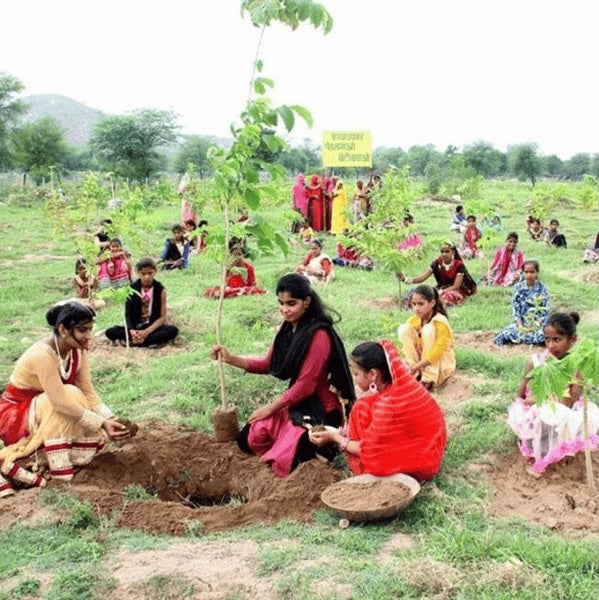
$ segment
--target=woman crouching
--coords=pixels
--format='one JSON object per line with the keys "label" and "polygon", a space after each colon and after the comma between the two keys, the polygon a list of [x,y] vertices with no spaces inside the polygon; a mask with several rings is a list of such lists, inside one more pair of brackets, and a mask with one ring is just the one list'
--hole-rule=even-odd
{"label": "woman crouching", "polygon": [[131,435],[131,431],[117,420],[110,409],[101,402],[92,385],[87,353],[91,339],[95,316],[94,310],[77,302],[66,302],[55,305],[46,313],[46,319],[54,334],[33,344],[17,361],[8,385],[0,398],[0,438],[6,446],[0,450],[0,497],[14,493],[13,485],[44,487],[46,480],[14,462],[43,449],[47,458],[51,476],[55,479],[69,480],[73,477],[74,467],[88,464],[104,445],[105,434],[114,439],[121,439]]}

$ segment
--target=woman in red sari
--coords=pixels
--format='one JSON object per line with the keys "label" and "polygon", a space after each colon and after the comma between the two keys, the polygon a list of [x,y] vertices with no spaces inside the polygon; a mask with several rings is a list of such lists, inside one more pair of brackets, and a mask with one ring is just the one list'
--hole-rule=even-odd
{"label": "woman in red sari", "polygon": [[461,304],[467,297],[476,293],[477,286],[465,266],[455,245],[449,240],[441,245],[439,257],[433,261],[427,270],[419,276],[411,278],[399,273],[399,279],[409,284],[420,284],[433,275],[436,281],[436,287],[443,302],[447,306]]}
{"label": "woman in red sari", "polygon": [[439,471],[447,440],[445,423],[442,411],[428,391],[411,375],[410,370],[402,364],[395,346],[389,340],[382,340],[378,343],[368,342],[358,345],[351,354],[351,369],[355,383],[362,391],[369,392],[356,401],[351,411],[346,435],[338,431],[313,432],[310,438],[316,445],[334,443],[346,452],[350,468],[356,474],[368,473],[379,476],[386,476],[398,473],[407,474],[421,481],[431,480]]}
{"label": "woman in red sari", "polygon": [[[287,274],[279,280],[276,290],[279,307],[284,321],[266,355],[260,359],[231,354],[223,345],[214,345],[211,356],[251,373],[264,374],[268,373],[282,380],[289,380],[289,387],[285,392],[267,405],[253,411],[237,439],[240,449],[255,454],[272,467],[275,474],[281,477],[287,476],[299,463],[315,457],[316,448],[309,440],[306,426],[324,424],[336,427],[342,424],[343,418],[341,399],[351,403],[355,397],[353,385],[343,344],[333,327],[333,320],[306,278],[298,274]],[[328,451],[336,452],[335,446],[318,453],[327,455]]]}
{"label": "woman in red sari", "polygon": [[308,217],[310,225],[314,231],[320,231],[324,230],[324,195],[323,188],[320,177],[314,173],[310,178],[309,185],[307,189],[308,195]]}

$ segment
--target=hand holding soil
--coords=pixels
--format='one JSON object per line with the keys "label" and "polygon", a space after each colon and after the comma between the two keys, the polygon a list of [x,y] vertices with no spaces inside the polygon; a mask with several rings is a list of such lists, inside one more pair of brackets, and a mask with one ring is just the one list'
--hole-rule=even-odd
{"label": "hand holding soil", "polygon": [[135,436],[137,433],[139,428],[137,424],[128,419],[122,418],[116,418],[109,420],[113,423],[117,423],[120,428],[113,433],[111,433],[107,430],[108,435],[112,439],[118,440],[126,438]]}
{"label": "hand holding soil", "polygon": [[324,426],[317,426],[309,429],[309,438],[312,443],[319,447],[325,446],[330,443],[338,443],[338,439],[340,435],[337,431],[330,431],[324,428]]}

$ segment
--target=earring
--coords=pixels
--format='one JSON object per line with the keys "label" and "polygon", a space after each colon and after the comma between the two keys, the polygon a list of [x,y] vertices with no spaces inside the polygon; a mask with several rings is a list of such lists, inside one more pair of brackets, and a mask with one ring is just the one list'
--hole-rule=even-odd
{"label": "earring", "polygon": [[378,390],[377,386],[374,381],[372,381],[369,386],[369,392],[372,393],[376,393]]}

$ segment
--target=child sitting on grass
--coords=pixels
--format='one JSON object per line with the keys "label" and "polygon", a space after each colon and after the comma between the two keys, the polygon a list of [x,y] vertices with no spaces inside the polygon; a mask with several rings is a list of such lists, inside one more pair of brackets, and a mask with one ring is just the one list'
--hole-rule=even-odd
{"label": "child sitting on grass", "polygon": [[442,301],[437,290],[427,285],[420,285],[411,293],[410,302],[414,315],[398,328],[398,335],[402,344],[403,354],[412,373],[429,391],[434,386],[438,386],[454,373],[456,365],[453,333]]}
{"label": "child sitting on grass", "polygon": [[[550,465],[584,450],[586,446],[583,428],[581,386],[574,383],[567,385],[562,397],[556,401],[547,401],[539,405],[535,403],[528,384],[531,370],[543,364],[552,357],[559,361],[563,360],[577,341],[576,329],[579,319],[578,313],[553,313],[544,329],[544,335],[547,348],[544,352],[533,355],[525,368],[525,374],[518,391],[518,396],[508,409],[508,424],[519,438],[519,448],[524,457],[531,463],[530,472],[534,475],[540,475]],[[589,448],[593,451],[597,450],[598,443],[597,432],[599,428],[599,409],[596,404],[587,400]]]}
{"label": "child sitting on grass", "polygon": [[518,234],[514,232],[510,232],[507,236],[505,245],[497,250],[494,260],[489,270],[482,281],[487,285],[503,286],[504,287],[510,286],[518,282],[522,271],[524,260],[524,254],[517,248],[518,240]]}
{"label": "child sitting on grass", "polygon": [[164,248],[161,254],[161,261],[164,269],[168,270],[181,269],[186,269],[188,265],[190,245],[188,240],[185,237],[185,232],[182,226],[177,224],[173,226],[171,230],[173,235],[172,238],[166,240]]}
{"label": "child sitting on grass", "polygon": [[460,249],[460,253],[462,257],[467,259],[476,258],[482,258],[482,252],[477,246],[477,242],[482,236],[481,232],[476,223],[476,216],[470,214],[467,218],[467,225],[463,235],[463,240]]}
{"label": "child sitting on grass", "polygon": [[87,261],[84,257],[76,260],[75,269],[75,276],[72,281],[76,297],[81,303],[95,311],[105,307],[106,304],[104,300],[94,298],[94,295],[98,288],[98,279],[93,275],[88,274],[87,267]]}
{"label": "child sitting on grass", "polygon": [[[224,297],[227,298],[245,295],[265,294],[266,290],[259,288],[256,281],[255,271],[253,265],[245,260],[243,249],[237,240],[233,240],[230,245],[231,263],[226,273],[226,285],[224,291]],[[220,286],[207,289],[204,293],[205,297],[212,298],[220,298]]]}
{"label": "child sitting on grass", "polygon": [[299,229],[299,234],[304,244],[309,245],[312,241],[313,235],[314,237],[314,232],[307,219],[304,219]]}
{"label": "child sitting on grass", "polygon": [[515,286],[512,300],[514,321],[511,325],[499,332],[494,341],[495,345],[516,344],[542,345],[545,341],[543,330],[549,315],[549,294],[544,285],[538,280],[539,272],[539,263],[535,260],[528,260],[524,262],[523,269],[524,280],[520,282]]}
{"label": "child sitting on grass", "polygon": [[567,244],[565,236],[559,232],[559,222],[557,219],[553,219],[550,221],[549,228],[545,232],[543,240],[549,245],[552,245],[558,248],[567,248]]}
{"label": "child sitting on grass", "polygon": [[109,243],[108,252],[104,251],[97,260],[98,270],[99,289],[102,290],[112,287],[116,288],[126,286],[130,284],[132,279],[132,267],[130,255],[123,247],[121,240],[117,238],[112,238]]}
{"label": "child sitting on grass", "polygon": [[465,232],[466,224],[466,217],[464,213],[464,209],[462,205],[457,205],[451,223],[450,227],[450,231],[453,231],[461,233]]}
{"label": "child sitting on grass", "polygon": [[139,277],[131,286],[135,292],[127,300],[125,306],[125,317],[127,328],[119,325],[108,328],[105,333],[112,342],[121,342],[127,340],[127,332],[131,345],[145,347],[157,344],[164,344],[174,339],[178,334],[178,328],[172,325],[166,325],[167,307],[167,292],[163,285],[155,279],[156,271],[156,264],[152,258],[142,258],[136,266]]}

